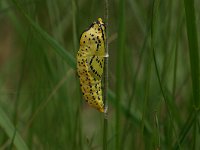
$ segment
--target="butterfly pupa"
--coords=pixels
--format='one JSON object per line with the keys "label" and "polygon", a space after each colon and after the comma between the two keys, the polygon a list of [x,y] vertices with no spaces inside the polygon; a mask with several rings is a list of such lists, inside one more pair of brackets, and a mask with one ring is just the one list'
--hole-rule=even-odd
{"label": "butterfly pupa", "polygon": [[83,32],[80,38],[80,47],[77,53],[77,71],[79,76],[81,89],[84,98],[87,103],[101,112],[104,112],[104,107],[102,95],[102,78],[104,65],[105,49],[105,38],[106,40],[105,31],[105,25],[100,17],[98,20],[94,22],[90,25],[88,29]]}

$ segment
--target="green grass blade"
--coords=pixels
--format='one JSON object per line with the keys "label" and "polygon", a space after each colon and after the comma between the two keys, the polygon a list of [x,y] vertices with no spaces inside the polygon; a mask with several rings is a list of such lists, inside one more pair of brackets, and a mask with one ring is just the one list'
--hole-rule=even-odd
{"label": "green grass blade", "polygon": [[104,110],[106,110],[106,111],[104,114],[103,133],[103,150],[107,150],[108,148],[107,142],[108,130],[108,117],[107,119],[108,111],[108,99],[107,101],[108,97],[108,65],[109,55],[108,40],[107,41],[108,37],[108,32],[109,22],[108,24],[109,16],[108,12],[109,8],[109,2],[110,1],[106,0],[104,2],[104,8],[105,8],[104,10],[106,29],[107,27],[106,32],[105,49],[105,53],[107,56],[106,58],[105,56],[104,67],[104,80],[103,78],[104,87],[103,91],[104,91],[103,95],[104,103]]}
{"label": "green grass blade", "polygon": [[73,56],[68,52],[56,41],[50,36],[38,25],[24,12],[22,7],[20,5],[16,0],[13,0],[14,4],[16,5],[18,9],[24,16],[30,24],[43,39],[46,40],[56,53],[60,56],[73,68],[77,67],[76,66],[75,60]]}
{"label": "green grass blade", "polygon": [[162,83],[158,68],[158,64],[157,62],[155,50],[156,50],[155,41],[156,37],[155,39],[156,20],[157,21],[158,10],[160,2],[160,0],[154,0],[153,8],[152,13],[152,17],[151,34],[151,46],[153,58],[155,68],[157,77],[162,96],[163,96],[164,101],[166,105],[167,110],[172,126],[172,128],[176,137],[177,137],[176,128],[175,130],[174,122],[174,118],[172,114],[172,108],[169,101],[169,98],[167,98],[166,93],[164,89],[164,87]]}
{"label": "green grass blade", "polygon": [[[139,126],[141,125],[142,115],[140,112],[136,113],[131,113],[128,108],[127,109],[124,105],[120,104],[120,108],[119,108],[121,112],[125,115],[126,118],[130,120],[133,124],[135,123]],[[116,103],[116,97],[115,93],[110,90],[108,90],[108,98],[113,105],[116,106],[117,104],[116,105],[117,101]],[[144,119],[143,118],[144,127],[144,131],[149,134],[153,133],[152,132],[152,128],[148,122]]]}
{"label": "green grass blade", "polygon": [[173,149],[176,150],[180,149],[179,148],[179,145],[183,143],[184,140],[191,128],[195,121],[195,113],[193,110],[188,117],[186,122],[182,130],[181,131],[181,132],[178,139],[177,140],[175,144]]}
{"label": "green grass blade", "polygon": [[200,99],[200,80],[199,63],[199,57],[198,46],[198,42],[196,24],[195,11],[194,4],[194,0],[184,0],[185,10],[186,17],[187,31],[188,42],[189,46],[190,62],[191,72],[192,78],[193,94],[194,98],[194,102],[196,109],[199,109]]}
{"label": "green grass blade", "polygon": [[[8,136],[11,141],[13,141],[13,145],[15,145],[15,147],[19,150],[28,150],[28,148],[26,144],[20,135],[16,130],[16,129],[8,117],[4,111],[0,108],[0,125]],[[14,134],[14,138],[13,136]]]}
{"label": "green grass blade", "polygon": [[117,79],[116,86],[116,120],[115,124],[116,128],[115,130],[116,134],[116,144],[115,142],[116,148],[114,149],[118,150],[121,148],[120,143],[121,143],[120,138],[120,103],[122,96],[123,79],[122,75],[123,65],[123,54],[125,47],[125,2],[124,0],[120,0],[119,3],[119,20],[118,35],[119,33],[118,42],[117,56],[116,71],[116,81]]}
{"label": "green grass blade", "polygon": [[72,6],[73,14],[72,12],[73,26],[73,40],[74,50],[73,51],[75,55],[76,51],[77,49],[78,51],[78,36],[79,38],[78,33],[78,7],[77,0],[72,0]]}
{"label": "green grass blade", "polygon": [[[175,145],[174,149],[178,149],[177,143],[180,142],[180,144],[183,142],[188,132],[189,132],[193,125],[194,125],[194,131],[196,131],[197,126],[193,124],[197,123],[196,124],[198,123],[198,119],[200,94],[200,80],[199,75],[200,77],[199,66],[199,61],[198,42],[196,23],[195,11],[194,4],[194,0],[184,0],[185,13],[186,17],[187,33],[188,40],[189,46],[190,64],[192,81],[193,93],[193,107],[194,107],[193,111],[188,118],[185,124],[183,129],[181,131],[180,135],[175,144]],[[196,143],[196,134],[198,134],[197,131],[194,135],[193,133],[194,143],[194,147],[199,144]]]}

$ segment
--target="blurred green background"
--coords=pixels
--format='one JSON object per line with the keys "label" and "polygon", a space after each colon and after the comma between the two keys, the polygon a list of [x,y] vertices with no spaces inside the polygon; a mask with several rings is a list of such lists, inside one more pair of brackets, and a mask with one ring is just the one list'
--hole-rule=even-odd
{"label": "blurred green background", "polygon": [[109,13],[107,25],[109,52],[108,79],[109,83],[108,98],[108,117],[104,120],[104,114],[97,111],[86,104],[82,98],[76,71],[76,53],[79,48],[79,38],[82,32],[94,21],[100,17],[105,20],[105,1],[100,0],[0,0],[0,150],[8,150],[13,149],[24,150],[28,149],[39,150],[97,150],[106,149],[111,150],[176,149],[200,149],[200,131],[199,102],[200,98],[199,53],[198,48],[200,28],[200,1],[196,0],[170,0],[166,1],[152,0],[110,0],[108,8]]}

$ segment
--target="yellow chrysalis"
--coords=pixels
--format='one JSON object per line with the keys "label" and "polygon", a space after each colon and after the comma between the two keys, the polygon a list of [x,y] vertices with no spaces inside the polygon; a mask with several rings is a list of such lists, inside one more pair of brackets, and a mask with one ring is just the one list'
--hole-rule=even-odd
{"label": "yellow chrysalis", "polygon": [[101,112],[104,112],[104,106],[102,98],[102,90],[101,83],[104,65],[105,49],[105,26],[101,18],[98,18],[98,20],[94,22],[90,25],[89,29],[82,33],[80,40],[80,46],[79,50],[77,54],[77,71],[79,76],[81,89],[83,94],[83,96],[87,103]]}

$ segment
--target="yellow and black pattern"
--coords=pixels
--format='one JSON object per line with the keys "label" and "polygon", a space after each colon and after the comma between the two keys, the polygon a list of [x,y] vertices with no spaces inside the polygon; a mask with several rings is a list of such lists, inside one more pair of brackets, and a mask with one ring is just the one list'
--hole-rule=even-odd
{"label": "yellow and black pattern", "polygon": [[104,106],[102,98],[102,92],[101,81],[103,73],[104,64],[105,50],[105,38],[106,40],[105,33],[105,26],[101,18],[98,19],[98,20],[92,23],[90,27],[86,31],[82,33],[80,40],[80,46],[79,50],[77,54],[77,69],[80,81],[80,84],[81,88],[84,98],[89,105],[93,107],[94,107],[101,112],[104,112]]}

